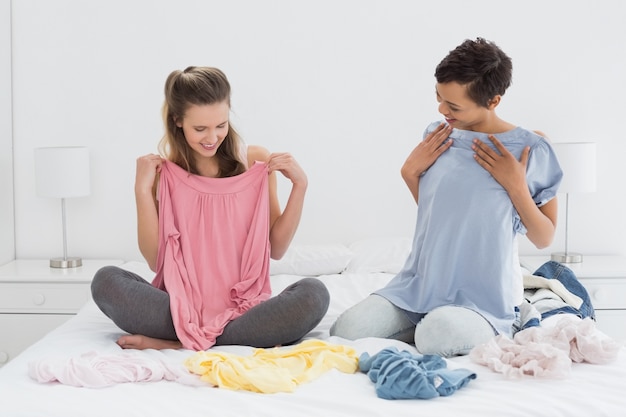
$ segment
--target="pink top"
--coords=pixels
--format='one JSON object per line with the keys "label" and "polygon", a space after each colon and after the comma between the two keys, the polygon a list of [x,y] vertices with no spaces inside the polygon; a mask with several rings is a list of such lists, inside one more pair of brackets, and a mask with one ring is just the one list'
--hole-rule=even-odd
{"label": "pink top", "polygon": [[269,211],[268,172],[265,163],[257,162],[244,173],[234,177],[222,178],[209,178],[191,174],[172,162],[165,161],[162,166],[159,184],[159,244],[156,275],[152,285],[169,292],[172,317],[178,338],[186,349],[205,350],[211,347],[228,322],[240,316],[250,308],[269,298],[271,293],[269,277]]}

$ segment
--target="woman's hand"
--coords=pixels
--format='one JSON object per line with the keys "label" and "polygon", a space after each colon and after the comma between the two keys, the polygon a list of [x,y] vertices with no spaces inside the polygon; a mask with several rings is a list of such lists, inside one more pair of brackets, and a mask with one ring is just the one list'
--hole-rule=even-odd
{"label": "woman's hand", "polygon": [[158,210],[154,192],[156,185],[156,178],[162,167],[163,160],[160,156],[151,154],[137,158],[136,167],[135,196],[136,200],[137,212],[138,242],[140,250],[152,271],[156,271],[157,266],[156,263],[158,251]]}
{"label": "woman's hand", "polygon": [[408,177],[416,178],[423,174],[438,158],[442,154],[452,145],[452,140],[443,143],[450,135],[451,129],[449,125],[442,123],[430,133],[412,151],[406,160],[401,170],[402,175],[405,179]]}
{"label": "woman's hand", "polygon": [[498,151],[493,150],[486,144],[475,138],[472,148],[475,152],[474,158],[485,170],[489,172],[498,183],[510,194],[518,191],[523,191],[527,189],[526,178],[526,171],[530,148],[525,146],[519,161],[504,146],[495,136],[489,134],[489,138]]}
{"label": "woman's hand", "polygon": [[[266,162],[269,174],[270,210],[270,234],[271,252],[270,256],[274,259],[280,259],[286,252],[296,232],[301,218],[308,181],[306,174],[292,155],[288,153],[272,153],[267,157]],[[292,188],[283,211],[281,211],[277,196],[276,171],[278,171],[292,182]]]}
{"label": "woman's hand", "polygon": [[489,138],[497,150],[492,149],[484,143],[478,140],[474,140],[473,149],[475,153],[475,159],[506,191],[527,230],[526,236],[539,250],[551,244],[555,232],[557,216],[557,200],[554,198],[539,208],[532,199],[526,180],[526,170],[530,151],[529,147],[524,147],[519,162],[502,144],[495,136],[489,134]]}
{"label": "woman's hand", "polygon": [[421,141],[412,151],[401,168],[401,175],[417,204],[419,197],[419,178],[452,144],[452,139],[445,142],[448,138],[452,129],[449,125],[443,123],[438,126]]}
{"label": "woman's hand", "polygon": [[267,161],[267,165],[269,173],[277,171],[279,172],[287,178],[295,185],[307,186],[308,182],[307,176],[304,171],[290,153],[271,153]]}
{"label": "woman's hand", "polygon": [[136,171],[135,192],[147,192],[151,193],[154,185],[157,174],[160,172],[163,159],[159,155],[151,154],[139,157],[136,162]]}

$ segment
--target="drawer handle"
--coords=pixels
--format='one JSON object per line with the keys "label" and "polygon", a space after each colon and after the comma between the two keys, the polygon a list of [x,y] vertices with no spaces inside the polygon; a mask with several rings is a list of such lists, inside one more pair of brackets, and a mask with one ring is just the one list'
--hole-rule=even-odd
{"label": "drawer handle", "polygon": [[593,295],[596,301],[606,301],[607,297],[607,291],[602,289],[598,289],[594,291]]}
{"label": "drawer handle", "polygon": [[34,296],[32,300],[34,304],[40,306],[44,304],[46,300],[44,295],[42,294],[38,294]]}
{"label": "drawer handle", "polygon": [[0,352],[0,363],[2,363],[3,364],[8,362],[9,356],[7,352],[1,351]]}

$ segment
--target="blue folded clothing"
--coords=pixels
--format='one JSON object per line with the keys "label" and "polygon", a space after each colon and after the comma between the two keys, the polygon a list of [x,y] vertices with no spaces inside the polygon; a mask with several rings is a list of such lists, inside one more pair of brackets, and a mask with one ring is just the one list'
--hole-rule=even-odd
{"label": "blue folded clothing", "polygon": [[371,357],[366,351],[359,357],[359,367],[361,371],[367,374],[371,381],[375,383],[376,392],[378,397],[386,399],[428,399],[440,396],[449,396],[464,386],[472,379],[476,379],[476,374],[466,369],[457,369],[453,370],[447,369],[447,363],[441,356],[413,354],[407,351],[400,351],[394,347],[388,347]]}

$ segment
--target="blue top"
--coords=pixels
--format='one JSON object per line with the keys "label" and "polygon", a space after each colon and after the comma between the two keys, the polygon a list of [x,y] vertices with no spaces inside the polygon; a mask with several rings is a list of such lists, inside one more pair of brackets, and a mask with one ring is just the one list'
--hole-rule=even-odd
{"label": "blue top", "polygon": [[[525,234],[526,230],[505,189],[483,168],[473,158],[472,141],[476,138],[496,149],[485,133],[453,129],[450,135],[454,142],[421,177],[419,183],[418,212],[411,252],[403,268],[386,286],[376,292],[400,308],[415,313],[427,313],[437,307],[445,305],[463,306],[472,309],[485,317],[499,333],[510,336],[515,314],[515,307],[519,302],[521,289],[516,279],[520,274],[520,266],[516,262],[516,234]],[[526,179],[532,198],[539,207],[555,197],[562,178],[562,171],[552,148],[544,138],[528,130],[518,127],[513,130],[495,135],[518,160],[525,146],[530,146]],[[441,123],[436,121],[427,128],[424,137]]]}

